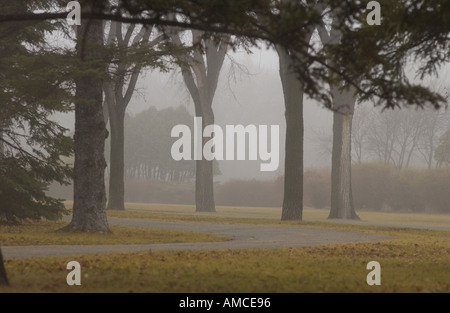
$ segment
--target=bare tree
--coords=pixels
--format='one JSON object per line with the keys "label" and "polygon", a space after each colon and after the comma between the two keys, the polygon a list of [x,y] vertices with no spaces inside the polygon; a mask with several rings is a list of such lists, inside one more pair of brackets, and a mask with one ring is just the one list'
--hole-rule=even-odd
{"label": "bare tree", "polygon": [[118,52],[110,62],[109,71],[111,79],[103,83],[105,113],[106,119],[110,124],[111,145],[110,146],[110,161],[109,190],[108,209],[121,210],[125,210],[124,203],[124,125],[125,113],[134,92],[140,74],[146,60],[129,60],[132,49],[136,49],[142,47],[153,49],[156,45],[162,41],[163,36],[159,36],[150,42],[150,37],[153,30],[153,26],[141,26],[139,32],[135,34],[136,24],[130,24],[125,26],[120,22],[111,22],[109,33],[106,40],[106,45],[109,46],[117,45]]}
{"label": "bare tree", "polygon": [[416,164],[422,159],[427,168],[432,168],[434,160],[434,152],[438,143],[438,138],[445,131],[446,123],[448,123],[448,113],[442,110],[426,109],[417,111],[411,109],[405,108],[401,110],[389,111],[380,112],[378,109],[373,109],[363,118],[368,120],[366,122],[360,121],[361,116],[357,115],[358,123],[364,123],[367,133],[365,147],[366,154],[372,158],[394,166],[399,169],[406,168],[415,163]]}
{"label": "bare tree", "polygon": [[[191,30],[193,47],[192,52],[187,53],[180,57],[180,67],[184,82],[194,102],[195,110],[195,115],[202,118],[202,123],[201,127],[202,131],[209,125],[214,125],[214,114],[212,106],[218,83],[219,77],[229,45],[231,36],[225,35],[215,38],[212,36],[206,38],[204,32],[196,30]],[[202,155],[201,160],[196,161],[195,195],[197,212],[215,212],[214,190],[213,179],[213,161],[208,160]],[[178,46],[183,46],[179,32],[172,32],[171,37],[173,43]],[[209,139],[202,136],[202,148]]]}
{"label": "bare tree", "polygon": [[366,106],[360,105],[355,106],[354,115],[352,123],[352,145],[353,155],[352,160],[358,163],[362,163],[367,153],[366,148],[367,143],[368,131],[367,124],[369,120],[370,108]]}
{"label": "bare tree", "polygon": [[435,151],[436,167],[441,168],[439,167],[446,166],[450,166],[450,127],[439,139],[439,144],[437,147]]}
{"label": "bare tree", "polygon": [[369,130],[369,134],[367,138],[367,148],[371,156],[372,156],[386,164],[394,162],[394,150],[397,139],[400,118],[398,111],[387,112],[389,111],[381,112],[375,109],[370,112],[367,127]]}
{"label": "bare tree", "polygon": [[435,158],[435,152],[439,144],[439,139],[450,126],[450,112],[442,110],[437,111],[433,111],[429,110],[424,115],[424,125],[420,140],[418,146],[418,151],[422,157],[426,164],[429,169],[437,165]]}

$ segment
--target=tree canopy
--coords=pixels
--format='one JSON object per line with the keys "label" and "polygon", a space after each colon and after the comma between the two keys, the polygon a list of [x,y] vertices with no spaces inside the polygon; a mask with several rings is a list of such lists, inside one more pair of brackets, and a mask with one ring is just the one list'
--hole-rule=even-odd
{"label": "tree canopy", "polygon": [[[361,100],[372,100],[377,104],[389,107],[404,105],[431,106],[438,107],[446,104],[444,97],[421,86],[410,82],[404,73],[404,65],[409,60],[420,60],[421,64],[417,72],[419,76],[432,73],[449,60],[449,40],[450,27],[447,13],[450,9],[450,0],[431,1],[405,0],[395,1],[385,0],[379,1],[382,9],[382,22],[380,26],[371,26],[366,23],[368,1],[352,0],[346,1],[332,0],[314,1],[233,0],[227,1],[218,0],[144,1],[121,0],[116,2],[84,0],[80,1],[83,12],[83,18],[110,20],[159,26],[162,31],[172,27],[201,30],[208,36],[219,33],[224,33],[245,38],[253,45],[282,45],[297,58],[296,68],[299,78],[304,82],[306,94],[321,101],[331,107],[331,97],[324,85],[344,81],[349,85],[354,85]],[[324,17],[331,13],[337,19],[335,23],[342,33],[342,44],[331,45],[319,50],[312,45],[308,37],[309,31],[320,25]],[[29,12],[10,14],[0,14],[0,23],[11,21],[33,21],[66,18],[68,11],[64,7],[52,12]],[[166,18],[171,14],[175,14],[179,17],[175,19]],[[315,62],[318,66],[310,67],[311,62]],[[335,74],[329,76],[329,71]]]}
{"label": "tree canopy", "polygon": [[[15,30],[9,37],[0,39],[0,104],[0,220],[15,222],[26,218],[39,219],[43,217],[50,219],[59,218],[65,209],[60,202],[47,196],[45,192],[49,184],[54,181],[65,183],[71,175],[71,168],[60,159],[72,154],[72,139],[67,136],[65,129],[52,119],[53,113],[70,111],[70,91],[66,85],[67,68],[59,54],[45,48],[44,39],[44,32],[52,29],[50,24],[42,23],[37,27],[24,25],[18,22],[0,24],[0,32],[10,28]],[[2,3],[3,12],[27,9],[22,1]]]}

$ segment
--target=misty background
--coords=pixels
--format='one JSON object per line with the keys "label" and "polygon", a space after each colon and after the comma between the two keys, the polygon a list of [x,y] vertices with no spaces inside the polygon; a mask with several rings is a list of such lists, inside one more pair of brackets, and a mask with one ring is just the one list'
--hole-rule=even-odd
{"label": "misty background", "polygon": [[[259,125],[280,125],[280,163],[277,171],[271,172],[260,172],[261,160],[251,161],[218,161],[221,174],[215,177],[215,181],[226,181],[232,179],[248,179],[271,180],[283,175],[285,142],[285,125],[283,93],[279,73],[278,57],[273,49],[253,49],[252,54],[241,51],[228,53],[221,72],[219,83],[213,104],[213,109],[215,113],[215,123],[224,128],[226,124]],[[175,66],[173,70],[166,73],[156,70],[144,70],[139,78],[136,90],[126,112],[131,116],[135,116],[151,107],[155,107],[159,110],[171,107],[184,107],[194,116],[194,104],[184,83],[179,69]],[[331,159],[333,112],[317,102],[305,97],[304,112],[305,135],[304,150],[304,168],[327,169],[331,168]],[[357,104],[355,116],[375,110],[375,114],[381,114],[387,116],[397,113],[403,114],[407,111],[417,111],[420,119],[424,111],[415,109],[390,110],[384,111],[374,109],[371,103]],[[438,77],[423,84],[443,89],[450,87],[450,67],[441,69]],[[73,113],[62,115],[58,115],[54,118],[68,129],[73,130],[74,124]],[[415,152],[410,165],[417,167],[426,167],[426,161]],[[441,110],[444,116],[442,130],[450,129],[450,118],[447,110]],[[426,108],[432,115],[436,112],[432,109]],[[353,127],[358,127],[356,121]]]}

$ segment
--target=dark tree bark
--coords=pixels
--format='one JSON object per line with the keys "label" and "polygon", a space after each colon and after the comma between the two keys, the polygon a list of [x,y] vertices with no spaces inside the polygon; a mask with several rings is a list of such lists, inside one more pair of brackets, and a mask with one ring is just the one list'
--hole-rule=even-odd
{"label": "dark tree bark", "polygon": [[81,67],[85,69],[89,68],[98,71],[97,75],[87,72],[86,74],[82,73],[76,80],[75,109],[75,123],[74,150],[75,154],[74,173],[74,193],[73,216],[70,224],[62,229],[68,231],[93,232],[110,232],[106,216],[106,195],[104,177],[106,165],[104,154],[104,145],[107,134],[103,113],[102,82],[101,76],[104,65],[98,48],[103,45],[103,34],[102,21],[96,20],[82,20],[82,25],[78,27],[77,53],[80,60]]}
{"label": "dark tree bark", "polygon": [[[276,46],[276,50],[279,56],[280,76],[282,84],[285,104],[286,131],[285,152],[284,192],[281,220],[302,220],[303,216],[303,151],[304,133],[303,110],[303,104],[304,88],[303,84],[299,79],[295,67],[297,61],[302,59],[301,54],[292,55],[292,52],[280,46]],[[306,4],[313,6],[318,12],[323,12],[325,8],[323,4],[314,2],[310,2]],[[312,26],[305,30],[305,37],[309,43],[315,30]],[[301,62],[305,70],[310,65],[305,62]],[[292,2],[294,0],[282,0],[286,3]]]}
{"label": "dark tree bark", "polygon": [[1,247],[0,249],[0,286],[8,286],[9,284],[7,277],[7,275],[6,270],[4,266],[4,262]]}
{"label": "dark tree bark", "polygon": [[303,88],[302,84],[298,79],[292,68],[292,59],[287,51],[280,47],[277,47],[280,63],[280,77],[282,82],[285,106],[286,130],[285,157],[284,186],[284,195],[282,207],[282,220],[302,220],[303,204],[303,144],[304,136],[303,113]]}

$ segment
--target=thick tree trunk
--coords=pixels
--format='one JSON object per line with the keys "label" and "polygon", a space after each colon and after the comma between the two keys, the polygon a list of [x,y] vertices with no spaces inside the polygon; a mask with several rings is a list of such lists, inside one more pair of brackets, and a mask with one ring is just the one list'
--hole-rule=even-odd
{"label": "thick tree trunk", "polygon": [[[329,218],[359,219],[355,212],[352,193],[351,174],[351,145],[352,139],[351,135],[352,129],[352,122],[356,100],[354,96],[355,90],[352,86],[348,89],[340,90],[339,85],[331,86],[331,92],[333,99],[334,118],[333,125],[333,139],[332,162],[331,195],[331,206]],[[342,35],[337,24],[333,22],[329,34],[324,24],[317,29],[323,45],[335,45],[340,44]]]}
{"label": "thick tree trunk", "polygon": [[303,86],[293,71],[291,65],[292,61],[288,53],[281,48],[277,48],[280,61],[280,75],[282,83],[285,105],[286,131],[285,154],[284,187],[284,195],[282,207],[282,220],[302,220],[303,206],[303,142],[304,136],[303,113]]}
{"label": "thick tree trunk", "polygon": [[110,118],[111,132],[110,162],[109,196],[107,209],[112,210],[125,210],[124,202],[124,113],[118,108],[119,112],[115,112],[115,116]]}
{"label": "thick tree trunk", "polygon": [[355,101],[352,95],[351,91],[343,91],[342,93],[335,89],[334,105],[337,112],[334,113],[333,130],[332,172],[331,187],[331,206],[330,213],[328,218],[333,219],[359,219],[355,211],[353,201],[351,177],[351,139],[352,123]]}
{"label": "thick tree trunk", "polygon": [[[75,123],[74,150],[75,154],[74,173],[74,194],[73,215],[71,223],[62,230],[70,231],[93,232],[110,232],[106,216],[106,195],[104,177],[106,165],[104,154],[104,145],[107,134],[103,112],[102,89],[102,80],[92,74],[86,74],[76,79],[75,112]],[[103,44],[102,22],[97,20],[84,20],[78,30],[78,37],[77,52],[82,64],[97,59],[99,64],[89,66],[101,72],[102,66],[98,47]]]}
{"label": "thick tree trunk", "polygon": [[302,220],[303,204],[303,138],[304,134],[303,119],[303,101],[296,101],[286,102],[286,140],[285,163],[284,186],[284,196],[282,208],[282,220]]}
{"label": "thick tree trunk", "polygon": [[7,275],[6,270],[4,266],[4,262],[1,247],[0,249],[0,286],[8,286],[9,284],[7,277]]}
{"label": "thick tree trunk", "polygon": [[[213,170],[213,162],[206,160],[202,155],[202,159],[196,161],[196,180],[195,189],[196,211],[199,212],[216,212],[215,208],[214,193]],[[202,133],[206,126],[214,124],[214,114],[211,105],[204,105],[200,112],[196,113],[202,117]],[[202,147],[204,147],[205,143],[210,139],[208,138],[202,138]]]}

